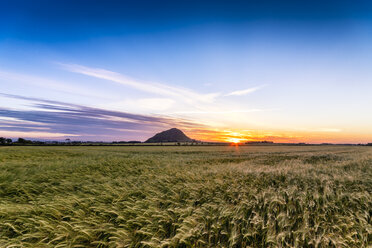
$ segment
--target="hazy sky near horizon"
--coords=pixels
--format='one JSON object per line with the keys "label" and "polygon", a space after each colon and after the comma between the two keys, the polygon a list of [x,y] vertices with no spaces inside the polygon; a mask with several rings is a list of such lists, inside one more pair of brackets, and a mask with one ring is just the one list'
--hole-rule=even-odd
{"label": "hazy sky near horizon", "polygon": [[290,142],[372,142],[372,116],[370,112],[372,105],[372,3],[368,1],[188,1],[99,1],[77,0],[73,1],[2,0],[0,6],[0,136],[48,139],[105,140],[143,140],[169,127],[179,127],[192,137],[208,140],[228,140],[232,138],[252,140],[261,139]]}

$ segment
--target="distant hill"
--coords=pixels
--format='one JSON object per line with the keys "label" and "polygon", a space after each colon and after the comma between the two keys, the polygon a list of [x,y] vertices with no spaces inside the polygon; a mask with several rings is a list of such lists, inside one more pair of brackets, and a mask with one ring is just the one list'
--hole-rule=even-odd
{"label": "distant hill", "polygon": [[188,137],[180,130],[176,128],[174,128],[158,133],[144,142],[149,143],[169,142],[191,142],[196,141]]}

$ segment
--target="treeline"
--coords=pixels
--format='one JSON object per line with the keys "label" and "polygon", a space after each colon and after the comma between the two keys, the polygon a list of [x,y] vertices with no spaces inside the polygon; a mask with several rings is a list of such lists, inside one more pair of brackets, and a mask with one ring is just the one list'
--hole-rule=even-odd
{"label": "treeline", "polygon": [[33,144],[37,145],[38,144],[43,144],[46,142],[36,141],[28,140],[23,138],[19,138],[15,141],[9,138],[0,137],[0,145],[20,145]]}
{"label": "treeline", "polygon": [[12,139],[8,138],[0,137],[0,145],[78,145],[84,143],[80,141],[70,141],[68,138],[65,142],[57,141],[37,141],[29,140],[22,138],[18,138],[18,139],[13,141]]}
{"label": "treeline", "polygon": [[13,143],[12,139],[8,138],[0,137],[0,144],[3,145],[8,144],[12,144]]}

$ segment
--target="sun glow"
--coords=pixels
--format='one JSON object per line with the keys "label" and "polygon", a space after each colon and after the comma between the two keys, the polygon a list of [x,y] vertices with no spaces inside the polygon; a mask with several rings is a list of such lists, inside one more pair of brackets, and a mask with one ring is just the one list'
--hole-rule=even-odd
{"label": "sun glow", "polygon": [[220,129],[216,128],[206,129],[199,128],[201,129],[190,129],[186,131],[190,136],[198,140],[209,142],[222,142],[236,144],[248,142],[261,142],[265,141],[277,143],[323,143],[327,142],[332,143],[345,143],[343,142],[355,143],[357,139],[369,144],[371,137],[363,137],[362,133],[354,133],[334,128],[324,128],[297,130],[271,130],[237,129]]}
{"label": "sun glow", "polygon": [[227,138],[226,141],[229,142],[237,144],[238,143],[242,143],[240,142],[244,141],[244,139],[238,138]]}

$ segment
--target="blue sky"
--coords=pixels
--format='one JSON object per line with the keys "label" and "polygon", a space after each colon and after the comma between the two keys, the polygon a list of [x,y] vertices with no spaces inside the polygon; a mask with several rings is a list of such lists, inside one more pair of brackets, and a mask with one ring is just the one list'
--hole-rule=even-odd
{"label": "blue sky", "polygon": [[[269,139],[279,141],[333,142],[367,142],[372,140],[372,117],[369,113],[372,102],[370,95],[372,88],[372,30],[372,5],[367,1],[103,1],[15,1],[1,1],[0,16],[0,94],[0,136],[48,139],[117,140],[147,139],[152,133],[174,126],[182,128],[191,136],[207,140],[219,140],[226,136],[248,139]],[[75,115],[77,111],[84,117],[79,120]],[[80,111],[88,109],[90,114],[84,115]],[[57,110],[55,106],[70,108]],[[46,107],[45,101],[53,101]]]}

